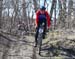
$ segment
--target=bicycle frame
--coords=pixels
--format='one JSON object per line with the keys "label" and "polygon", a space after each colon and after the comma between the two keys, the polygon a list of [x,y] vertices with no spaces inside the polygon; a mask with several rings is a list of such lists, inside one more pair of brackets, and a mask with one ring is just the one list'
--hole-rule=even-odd
{"label": "bicycle frame", "polygon": [[39,27],[38,36],[38,42],[39,52],[39,56],[40,54],[42,43],[43,36],[44,28],[44,24],[43,24]]}

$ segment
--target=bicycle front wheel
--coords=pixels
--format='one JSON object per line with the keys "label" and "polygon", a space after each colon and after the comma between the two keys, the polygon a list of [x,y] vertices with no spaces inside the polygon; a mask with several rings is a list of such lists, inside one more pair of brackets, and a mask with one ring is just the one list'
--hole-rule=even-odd
{"label": "bicycle front wheel", "polygon": [[38,44],[39,54],[40,56],[41,51],[42,43],[42,36],[38,38]]}

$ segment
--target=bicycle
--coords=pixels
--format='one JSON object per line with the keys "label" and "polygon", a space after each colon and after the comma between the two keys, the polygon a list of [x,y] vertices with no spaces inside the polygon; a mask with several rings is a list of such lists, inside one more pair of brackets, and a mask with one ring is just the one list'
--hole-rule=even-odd
{"label": "bicycle", "polygon": [[39,28],[38,32],[38,36],[37,40],[38,38],[38,43],[39,55],[40,55],[42,43],[43,35],[44,29],[44,25],[46,24],[42,23]]}

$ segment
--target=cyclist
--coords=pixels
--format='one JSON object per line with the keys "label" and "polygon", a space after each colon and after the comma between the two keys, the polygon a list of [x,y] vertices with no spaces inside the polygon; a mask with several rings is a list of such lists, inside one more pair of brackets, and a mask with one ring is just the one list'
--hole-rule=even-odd
{"label": "cyclist", "polygon": [[37,47],[37,43],[38,31],[40,25],[43,21],[45,23],[44,27],[43,38],[44,39],[45,39],[46,29],[48,28],[49,30],[50,26],[50,23],[51,25],[50,20],[51,20],[50,16],[46,10],[46,7],[42,6],[41,8],[37,10],[36,14],[36,18],[35,22],[36,28],[35,41],[35,47]]}

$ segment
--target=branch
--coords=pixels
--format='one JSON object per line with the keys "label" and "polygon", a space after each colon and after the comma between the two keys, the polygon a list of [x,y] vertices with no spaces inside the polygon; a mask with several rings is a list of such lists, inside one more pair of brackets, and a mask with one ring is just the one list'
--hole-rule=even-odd
{"label": "branch", "polygon": [[12,40],[5,35],[1,33],[0,32],[0,37],[2,37],[6,39],[11,42],[15,42],[16,41]]}

